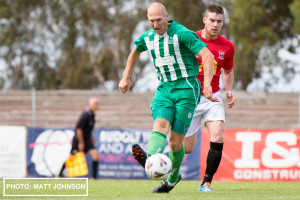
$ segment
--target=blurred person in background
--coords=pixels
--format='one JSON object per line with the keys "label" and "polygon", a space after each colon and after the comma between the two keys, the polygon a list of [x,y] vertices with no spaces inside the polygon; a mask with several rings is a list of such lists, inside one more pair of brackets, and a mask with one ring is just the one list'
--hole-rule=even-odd
{"label": "blurred person in background", "polygon": [[[94,145],[96,141],[94,137],[93,138],[92,133],[95,123],[95,113],[98,108],[99,104],[99,102],[97,98],[93,97],[88,100],[88,104],[87,108],[83,111],[76,125],[75,130],[75,134],[73,138],[72,145],[71,154],[76,154],[74,153],[81,152],[88,153],[91,157],[93,161],[93,176],[96,180],[97,176],[99,158],[99,154]],[[61,170],[59,175],[63,177],[63,171],[65,168],[65,164],[64,164]]]}
{"label": "blurred person in background", "polygon": [[[212,179],[218,168],[222,157],[224,134],[225,113],[220,90],[219,82],[221,73],[221,69],[223,69],[223,80],[229,109],[233,107],[235,102],[235,97],[232,92],[232,88],[234,80],[233,65],[234,52],[235,52],[233,44],[228,40],[219,34],[224,23],[224,11],[222,7],[215,4],[211,4],[206,9],[203,17],[204,29],[200,30],[196,32],[202,41],[207,44],[207,48],[211,51],[214,56],[214,75],[211,82],[213,97],[220,100],[217,102],[213,102],[209,100],[204,96],[201,90],[201,99],[195,110],[191,124],[183,142],[186,155],[192,152],[196,143],[197,137],[197,133],[200,129],[200,125],[202,120],[208,130],[210,137],[210,148],[207,157],[207,164],[205,174],[202,183],[198,189],[198,191],[207,192],[213,192],[211,185]],[[197,57],[199,65],[199,73],[197,77],[203,87],[204,75],[205,71],[203,67],[202,58]]]}

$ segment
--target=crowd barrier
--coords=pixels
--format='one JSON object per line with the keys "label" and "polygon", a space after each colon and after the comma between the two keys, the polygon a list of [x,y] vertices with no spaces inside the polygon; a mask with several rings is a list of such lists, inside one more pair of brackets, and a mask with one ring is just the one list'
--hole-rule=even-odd
{"label": "crowd barrier", "polygon": [[[223,156],[218,170],[214,177],[214,181],[300,181],[300,129],[278,130],[270,130],[226,129],[225,134]],[[15,177],[13,178],[32,177],[53,177],[57,176],[63,164],[70,154],[72,137],[74,136],[74,129],[70,128],[28,128],[20,126],[0,126],[0,177],[4,178]],[[148,179],[142,167],[135,161],[131,154],[131,148],[132,144],[137,143],[146,149],[148,141],[152,131],[128,129],[94,129],[93,134],[96,140],[95,146],[100,156],[97,179]],[[184,180],[198,180],[203,177],[206,165],[206,158],[209,148],[209,134],[205,128],[203,131],[198,133],[197,141],[194,150],[192,154],[185,155],[180,171]],[[92,161],[87,153],[86,158],[89,170],[91,172]],[[163,153],[168,154],[169,149],[168,142]],[[92,177],[90,173],[85,177]]]}

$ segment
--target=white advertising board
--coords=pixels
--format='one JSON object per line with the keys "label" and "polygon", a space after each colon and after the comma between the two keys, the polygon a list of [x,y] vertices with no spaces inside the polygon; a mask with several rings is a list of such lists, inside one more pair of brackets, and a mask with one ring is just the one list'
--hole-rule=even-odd
{"label": "white advertising board", "polygon": [[26,176],[26,166],[27,168],[26,159],[26,154],[27,150],[26,145],[27,132],[26,127],[20,126],[0,126],[0,178],[21,178]]}

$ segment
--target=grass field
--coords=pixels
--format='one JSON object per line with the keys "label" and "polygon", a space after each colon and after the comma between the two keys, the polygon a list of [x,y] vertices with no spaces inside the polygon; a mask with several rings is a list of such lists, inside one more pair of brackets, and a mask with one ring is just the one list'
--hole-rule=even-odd
{"label": "grass field", "polygon": [[235,199],[240,200],[265,199],[263,200],[272,199],[282,199],[280,200],[300,199],[300,182],[213,182],[213,188],[216,192],[210,193],[197,192],[199,181],[182,181],[168,194],[152,194],[151,190],[159,184],[159,181],[145,180],[88,180],[88,196],[80,197],[33,197],[25,196],[21,197],[3,196],[3,180],[0,180],[1,192],[0,199],[73,199],[107,200],[111,199],[130,200],[137,199],[135,200],[152,199],[167,199],[174,200],[178,199],[182,200],[205,199],[227,200]]}

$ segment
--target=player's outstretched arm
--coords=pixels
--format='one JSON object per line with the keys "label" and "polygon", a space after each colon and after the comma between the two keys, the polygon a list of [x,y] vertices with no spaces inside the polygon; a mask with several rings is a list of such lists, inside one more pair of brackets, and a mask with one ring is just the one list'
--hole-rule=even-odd
{"label": "player's outstretched arm", "polygon": [[119,89],[124,95],[127,92],[130,87],[130,76],[133,68],[136,64],[139,58],[140,54],[140,52],[136,50],[136,45],[132,50],[128,58],[125,70],[124,69],[123,77],[120,82],[119,85]]}
{"label": "player's outstretched arm", "polygon": [[209,48],[204,47],[199,51],[197,55],[202,58],[202,62],[204,70],[204,78],[203,91],[203,95],[208,99],[214,102],[218,102],[219,101],[218,99],[213,97],[212,94],[211,79],[212,81],[214,70],[214,57],[212,53],[207,49]]}
{"label": "player's outstretched arm", "polygon": [[228,102],[228,107],[231,108],[234,106],[235,101],[235,97],[233,93],[232,92],[232,88],[234,80],[234,74],[232,68],[231,70],[227,70],[223,69],[223,80],[226,93],[226,97]]}

